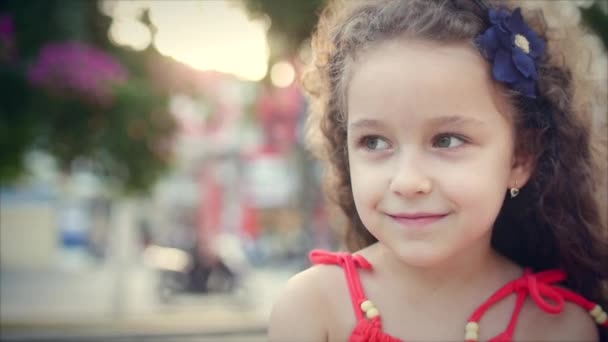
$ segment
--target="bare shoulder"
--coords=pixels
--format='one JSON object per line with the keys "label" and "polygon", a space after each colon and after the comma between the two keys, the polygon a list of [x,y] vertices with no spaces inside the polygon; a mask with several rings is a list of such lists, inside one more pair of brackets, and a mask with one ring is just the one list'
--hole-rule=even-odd
{"label": "bare shoulder", "polygon": [[599,341],[598,329],[596,323],[586,310],[575,304],[567,302],[564,307],[563,311],[559,314],[549,314],[543,311],[533,303],[527,303],[529,310],[524,311],[520,320],[521,331],[526,333],[522,339],[532,339],[540,341]]}
{"label": "bare shoulder", "polygon": [[271,313],[268,332],[269,341],[328,341],[328,332],[327,320],[330,313],[327,307],[329,300],[331,284],[337,280],[337,275],[341,274],[341,270],[335,266],[320,265],[312,267],[293,276],[288,282],[285,289],[274,305]]}

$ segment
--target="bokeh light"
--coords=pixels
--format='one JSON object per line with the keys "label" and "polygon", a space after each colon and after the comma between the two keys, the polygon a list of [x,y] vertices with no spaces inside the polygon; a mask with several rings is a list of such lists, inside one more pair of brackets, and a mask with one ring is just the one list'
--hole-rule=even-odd
{"label": "bokeh light", "polygon": [[282,88],[290,86],[293,82],[295,78],[295,72],[294,68],[290,62],[282,61],[277,63],[272,66],[270,75],[271,77],[271,81],[273,85],[277,87]]}

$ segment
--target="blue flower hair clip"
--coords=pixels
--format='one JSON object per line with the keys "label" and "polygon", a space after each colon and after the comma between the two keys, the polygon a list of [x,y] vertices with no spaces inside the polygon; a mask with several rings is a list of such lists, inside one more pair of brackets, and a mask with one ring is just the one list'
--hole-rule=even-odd
{"label": "blue flower hair clip", "polygon": [[477,36],[475,41],[481,52],[492,64],[492,73],[495,80],[505,83],[511,88],[530,98],[536,98],[536,84],[539,78],[537,67],[538,60],[545,53],[545,43],[538,34],[531,29],[525,22],[521,14],[521,9],[517,8],[511,13],[505,8],[489,8],[480,1],[474,1],[487,12],[490,26],[484,32]]}

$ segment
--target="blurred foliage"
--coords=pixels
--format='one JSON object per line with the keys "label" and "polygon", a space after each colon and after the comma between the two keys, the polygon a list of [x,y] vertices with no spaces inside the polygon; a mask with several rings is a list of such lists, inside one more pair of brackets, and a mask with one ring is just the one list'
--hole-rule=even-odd
{"label": "blurred foliage", "polygon": [[[68,0],[10,0],[0,2],[0,81],[0,91],[3,95],[0,104],[0,185],[14,182],[24,171],[23,159],[27,151],[34,149],[46,151],[56,157],[63,171],[69,172],[74,161],[84,159],[98,166],[97,171],[103,178],[121,184],[123,190],[137,192],[146,191],[169,165],[169,144],[176,125],[168,111],[168,96],[152,85],[146,73],[146,61],[151,55],[158,56],[154,49],[138,52],[116,47],[108,41],[107,34],[111,19],[100,13],[96,1]],[[56,75],[57,67],[51,65],[46,87],[33,84],[31,74],[32,66],[39,62],[41,53],[52,44],[70,44],[74,42],[84,46],[99,58],[114,62],[126,71],[126,80],[112,85],[106,84],[111,94],[111,101],[95,102],[83,95],[92,91],[90,85],[73,85],[75,77],[91,83],[91,78],[104,80],[107,64],[101,63],[97,72],[81,74],[87,70],[65,71],[62,78]],[[74,61],[72,68],[91,68],[90,54]],[[83,88],[83,92],[74,91],[78,86]],[[68,58],[61,55],[53,59]],[[64,61],[66,70],[70,65]]]}
{"label": "blurred foliage", "polygon": [[596,0],[593,5],[586,9],[582,7],[581,11],[583,20],[592,30],[596,32],[603,42],[605,47],[608,48],[608,0]]}

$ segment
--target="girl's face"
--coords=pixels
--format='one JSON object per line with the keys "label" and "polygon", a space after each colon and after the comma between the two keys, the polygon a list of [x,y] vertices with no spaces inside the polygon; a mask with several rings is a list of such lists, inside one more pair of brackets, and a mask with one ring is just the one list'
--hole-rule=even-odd
{"label": "girl's face", "polygon": [[354,64],[352,77],[347,89],[349,162],[354,200],[362,222],[375,237],[408,264],[419,266],[432,266],[476,248],[488,248],[493,224],[509,187],[523,185],[529,177],[528,168],[514,164],[514,131],[506,103],[495,91],[487,64],[474,48],[464,44],[441,45],[420,41],[395,41],[384,42],[363,54]]}

